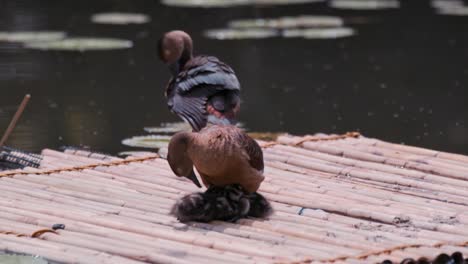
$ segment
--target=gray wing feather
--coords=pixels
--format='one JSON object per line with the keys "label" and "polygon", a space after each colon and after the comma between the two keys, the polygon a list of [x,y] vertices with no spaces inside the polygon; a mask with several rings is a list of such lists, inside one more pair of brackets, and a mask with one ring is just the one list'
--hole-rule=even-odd
{"label": "gray wing feather", "polygon": [[176,89],[182,93],[190,91],[194,87],[205,84],[205,85],[209,85],[216,86],[223,90],[240,90],[240,84],[237,78],[233,72],[228,71],[224,71],[220,66],[213,62],[209,62],[209,63],[196,67],[188,71],[187,75],[182,78],[178,78],[176,82]]}

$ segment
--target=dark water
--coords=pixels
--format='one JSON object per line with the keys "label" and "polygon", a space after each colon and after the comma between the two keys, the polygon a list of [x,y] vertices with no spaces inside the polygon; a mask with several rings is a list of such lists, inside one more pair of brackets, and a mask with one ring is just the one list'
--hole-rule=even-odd
{"label": "dark water", "polygon": [[[400,9],[385,11],[347,11],[330,9],[325,3],[257,8],[248,6],[225,9],[192,9],[161,6],[158,1],[143,0],[135,1],[128,0],[100,1],[91,0],[71,1],[46,0],[38,1],[0,0],[0,31],[33,30],[63,30],[72,35],[124,38],[134,40],[134,49],[113,51],[69,52],[27,50],[16,44],[0,43],[0,129],[4,129],[25,93],[32,93],[33,99],[7,145],[34,151],[47,147],[55,148],[61,145],[88,145],[100,151],[114,152],[128,148],[120,145],[123,138],[144,133],[142,127],[179,119],[167,111],[163,95],[164,86],[169,76],[167,69],[158,61],[155,50],[156,41],[163,32],[172,29],[184,29],[192,34],[198,53],[215,55],[231,65],[236,71],[243,87],[243,102],[241,120],[253,131],[285,131],[299,134],[320,132],[335,133],[357,130],[370,137],[448,151],[468,154],[468,64],[468,17],[437,16],[429,6],[429,1],[403,1]],[[301,14],[324,14],[342,16],[359,32],[358,36],[336,40],[275,39],[222,41],[206,39],[201,35],[204,29],[224,27],[230,19],[262,17],[274,17]],[[153,17],[150,24],[124,26],[92,24],[88,19],[93,13],[110,11],[143,12]],[[364,19],[370,23],[352,23]]]}

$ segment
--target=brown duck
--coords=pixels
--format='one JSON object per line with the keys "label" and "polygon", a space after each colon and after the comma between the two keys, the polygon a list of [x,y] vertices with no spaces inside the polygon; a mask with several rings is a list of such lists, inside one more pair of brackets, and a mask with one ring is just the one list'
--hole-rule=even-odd
{"label": "brown duck", "polygon": [[170,110],[189,123],[194,131],[199,131],[209,123],[216,124],[235,124],[237,115],[240,109],[240,84],[232,68],[215,57],[211,56],[193,56],[193,45],[191,37],[185,32],[176,30],[165,33],[158,43],[159,56],[162,61],[167,64],[171,72],[172,76],[166,88],[167,103]]}
{"label": "brown duck", "polygon": [[263,172],[264,166],[262,150],[255,140],[251,138],[241,130],[234,126],[214,125],[205,128],[199,132],[180,132],[173,136],[169,144],[167,159],[171,168],[176,175],[186,177],[193,181],[199,187],[201,187],[192,167],[195,166],[203,182],[206,187],[216,186],[220,187],[233,184],[239,184],[248,193],[256,192],[264,179]]}

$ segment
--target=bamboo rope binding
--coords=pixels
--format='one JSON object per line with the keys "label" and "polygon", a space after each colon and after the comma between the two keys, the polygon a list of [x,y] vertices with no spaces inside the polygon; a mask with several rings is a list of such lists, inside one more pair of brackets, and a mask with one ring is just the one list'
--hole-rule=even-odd
{"label": "bamboo rope binding", "polygon": [[14,235],[18,237],[24,237],[39,238],[42,234],[47,233],[52,233],[57,234],[59,233],[51,229],[41,229],[34,232],[30,235],[13,231],[0,231],[0,234],[10,235]]}
{"label": "bamboo rope binding", "polygon": [[339,261],[345,261],[351,259],[363,260],[369,257],[374,256],[378,256],[384,254],[389,255],[397,251],[402,251],[411,248],[429,247],[432,248],[439,248],[443,246],[468,247],[468,241],[458,243],[444,243],[442,242],[431,245],[417,244],[413,244],[401,245],[390,248],[385,249],[376,251],[372,251],[355,256],[345,256],[324,260],[320,260],[306,259],[301,261],[295,262],[291,262],[288,264],[300,264],[316,262],[321,263],[333,263]]}
{"label": "bamboo rope binding", "polygon": [[29,171],[13,171],[2,173],[0,173],[0,177],[11,177],[17,175],[28,175],[32,174],[37,175],[46,175],[55,173],[79,171],[87,169],[93,169],[100,166],[107,167],[130,164],[131,163],[141,162],[160,158],[160,155],[154,155],[150,156],[138,158],[134,158],[122,160],[108,162],[104,162],[85,165],[68,167],[53,169],[49,170]]}
{"label": "bamboo rope binding", "polygon": [[[336,135],[324,137],[313,136],[309,135],[305,136],[301,139],[294,143],[288,145],[292,146],[299,146],[306,142],[329,141],[338,140],[348,138],[357,138],[361,136],[362,135],[358,132],[349,132],[340,135]],[[271,147],[276,145],[280,145],[282,144],[276,141],[271,141],[273,142],[267,142],[259,145],[263,148],[266,148]]]}

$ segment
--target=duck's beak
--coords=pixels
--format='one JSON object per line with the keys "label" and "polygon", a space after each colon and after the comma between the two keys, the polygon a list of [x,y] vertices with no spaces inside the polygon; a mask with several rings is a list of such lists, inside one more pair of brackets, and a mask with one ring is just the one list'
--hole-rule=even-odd
{"label": "duck's beak", "polygon": [[190,174],[187,176],[186,177],[192,181],[197,187],[202,188],[202,186],[198,180],[198,179],[193,169],[192,169]]}

